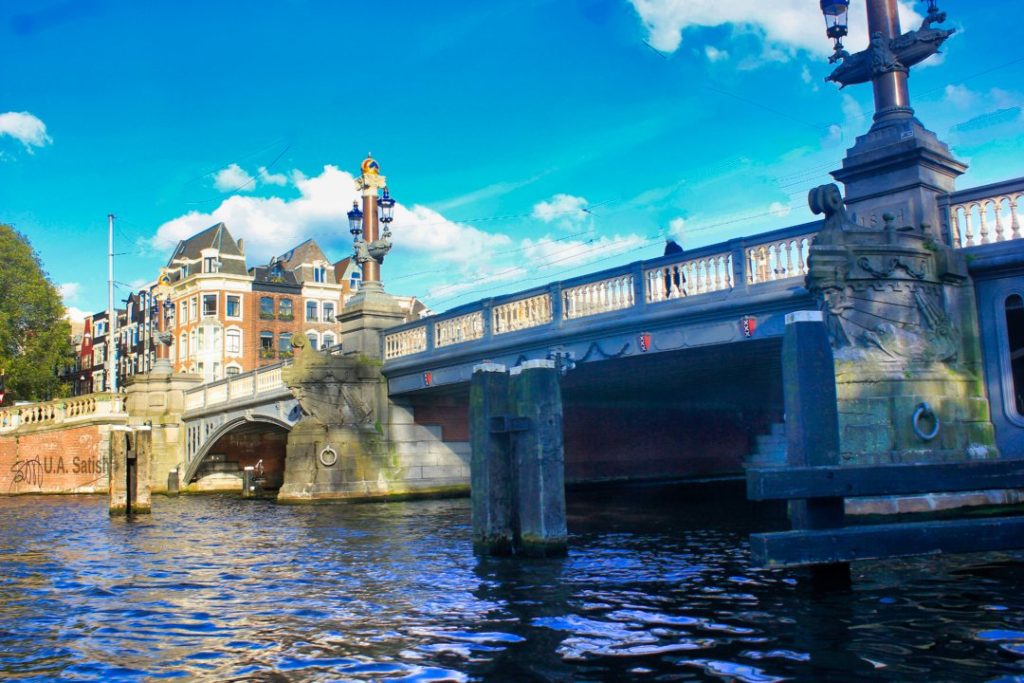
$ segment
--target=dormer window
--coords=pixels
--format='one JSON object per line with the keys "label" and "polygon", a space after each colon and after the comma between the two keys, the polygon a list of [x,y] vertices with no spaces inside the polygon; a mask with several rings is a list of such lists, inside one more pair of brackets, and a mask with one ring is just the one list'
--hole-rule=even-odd
{"label": "dormer window", "polygon": [[321,265],[317,265],[313,267],[314,281],[318,283],[322,283],[326,282],[326,267]]}
{"label": "dormer window", "polygon": [[215,257],[205,257],[203,260],[203,273],[212,273],[217,272],[217,261]]}
{"label": "dormer window", "polygon": [[188,275],[188,269],[187,265],[181,265],[180,268],[180,277],[181,279],[185,279]]}

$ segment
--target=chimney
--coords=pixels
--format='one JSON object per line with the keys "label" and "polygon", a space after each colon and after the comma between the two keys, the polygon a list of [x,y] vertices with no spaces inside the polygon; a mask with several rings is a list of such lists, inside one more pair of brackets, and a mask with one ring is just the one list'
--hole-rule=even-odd
{"label": "chimney", "polygon": [[241,255],[245,256],[244,245],[244,239],[240,238],[237,241],[237,243],[238,249]]}

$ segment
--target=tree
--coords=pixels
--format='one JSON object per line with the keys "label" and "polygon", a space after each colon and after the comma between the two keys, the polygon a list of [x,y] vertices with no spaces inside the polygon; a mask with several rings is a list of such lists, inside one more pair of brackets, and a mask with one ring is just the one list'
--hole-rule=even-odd
{"label": "tree", "polygon": [[68,394],[68,387],[57,378],[58,367],[71,363],[73,356],[69,323],[65,318],[65,310],[60,296],[42,268],[38,257],[25,236],[10,226],[0,224],[0,368],[6,371],[6,404],[16,400],[42,400]]}

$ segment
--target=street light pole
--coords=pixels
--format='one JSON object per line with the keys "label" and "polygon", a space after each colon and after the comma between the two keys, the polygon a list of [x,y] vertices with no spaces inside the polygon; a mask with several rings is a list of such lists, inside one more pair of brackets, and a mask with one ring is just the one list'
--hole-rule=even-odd
{"label": "street light pole", "polygon": [[[362,175],[356,179],[356,186],[362,196],[362,211],[355,201],[352,210],[348,212],[350,231],[354,238],[354,258],[359,265],[362,272],[362,291],[376,294],[384,292],[379,272],[384,258],[391,248],[390,229],[395,201],[390,196],[385,175],[381,175],[379,163],[369,155],[361,164]],[[384,224],[383,232],[379,230],[380,222]]]}
{"label": "street light pole", "polygon": [[826,22],[827,35],[835,41],[834,51],[829,63],[841,62],[827,79],[844,86],[871,81],[875,100],[874,130],[913,119],[907,82],[910,67],[938,52],[940,46],[956,29],[934,29],[932,24],[945,21],[947,15],[938,9],[936,0],[928,0],[929,7],[926,17],[918,29],[902,33],[898,13],[897,0],[866,0],[867,17],[870,40],[866,49],[854,54],[847,53],[841,39],[847,35],[847,17],[850,0],[820,0],[820,6]]}

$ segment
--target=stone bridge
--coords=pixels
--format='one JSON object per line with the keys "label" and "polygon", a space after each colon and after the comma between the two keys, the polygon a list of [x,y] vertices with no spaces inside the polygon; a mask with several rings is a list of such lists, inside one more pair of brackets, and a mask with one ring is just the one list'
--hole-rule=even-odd
{"label": "stone bridge", "polygon": [[[185,390],[183,422],[185,440],[179,481],[186,485],[196,479],[205,463],[211,474],[225,474],[220,483],[229,488],[237,487],[237,477],[233,476],[240,467],[265,460],[264,467],[276,464],[275,454],[280,452],[287,434],[302,416],[298,402],[282,379],[282,371],[290,362],[272,365]],[[218,458],[208,458],[211,454],[223,456],[217,449],[226,450],[232,440],[231,450],[243,450],[242,458],[227,466]],[[210,481],[206,486],[216,486],[216,481]]]}

